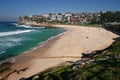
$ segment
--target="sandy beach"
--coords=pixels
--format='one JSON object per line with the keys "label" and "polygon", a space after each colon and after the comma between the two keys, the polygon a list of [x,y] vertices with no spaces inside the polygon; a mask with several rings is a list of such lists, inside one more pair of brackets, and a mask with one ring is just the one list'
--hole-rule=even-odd
{"label": "sandy beach", "polygon": [[46,69],[51,67],[56,66],[61,63],[67,61],[75,61],[80,59],[81,57],[81,53],[90,52],[96,50],[101,50],[107,47],[112,44],[114,38],[118,37],[119,36],[111,32],[101,28],[89,27],[80,26],[66,25],[52,25],[56,27],[61,27],[69,29],[69,31],[60,36],[46,42],[45,41],[45,45],[41,47],[39,47],[33,51],[28,52],[24,54],[19,55],[16,57],[15,58],[16,60],[12,67],[14,69],[15,69],[19,70],[24,68],[28,68],[27,70],[19,73],[20,74],[14,73],[9,76],[7,80],[18,80],[23,77],[29,77]]}

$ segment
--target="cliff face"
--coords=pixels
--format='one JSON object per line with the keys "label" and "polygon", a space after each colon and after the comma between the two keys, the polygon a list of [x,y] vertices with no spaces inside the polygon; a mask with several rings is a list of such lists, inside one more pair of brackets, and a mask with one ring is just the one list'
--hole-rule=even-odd
{"label": "cliff face", "polygon": [[23,17],[19,17],[19,21],[18,24],[21,25],[33,26],[40,27],[44,27],[42,26],[46,27],[51,26],[51,24],[47,22],[38,22],[35,20],[34,20],[31,18],[25,16]]}
{"label": "cliff face", "polygon": [[19,16],[19,20],[18,24],[23,25],[37,26],[48,26],[52,23],[49,23],[49,20],[46,20],[48,19],[42,16],[21,16],[20,18]]}

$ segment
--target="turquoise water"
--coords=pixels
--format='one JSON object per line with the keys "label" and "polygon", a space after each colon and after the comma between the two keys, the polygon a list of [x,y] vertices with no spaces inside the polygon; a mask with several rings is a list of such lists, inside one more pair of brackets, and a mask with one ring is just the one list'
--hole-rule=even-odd
{"label": "turquoise water", "polygon": [[0,60],[3,59],[13,56],[15,56],[19,54],[29,50],[34,47],[35,47],[39,44],[49,39],[50,38],[59,34],[66,31],[65,29],[61,28],[43,28],[33,27],[21,25],[21,26],[15,24],[17,23],[7,22],[0,22]]}

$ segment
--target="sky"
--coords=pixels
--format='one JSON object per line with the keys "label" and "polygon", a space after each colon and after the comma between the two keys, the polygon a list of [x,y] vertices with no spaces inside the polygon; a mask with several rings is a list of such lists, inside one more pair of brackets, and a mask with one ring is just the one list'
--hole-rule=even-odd
{"label": "sky", "polygon": [[84,12],[92,12],[109,11],[120,11],[120,0],[0,0],[0,21],[17,21],[19,16],[30,15],[37,15],[45,13],[57,13],[62,12],[60,13],[71,12],[79,13]]}

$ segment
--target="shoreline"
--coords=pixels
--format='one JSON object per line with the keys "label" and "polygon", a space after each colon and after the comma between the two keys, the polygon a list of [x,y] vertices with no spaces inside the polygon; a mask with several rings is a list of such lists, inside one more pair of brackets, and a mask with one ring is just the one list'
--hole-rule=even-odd
{"label": "shoreline", "polygon": [[[23,54],[16,57],[15,56],[16,60],[15,62],[12,66],[12,69],[16,69],[19,70],[24,68],[28,68],[29,69],[25,71],[20,73],[20,74],[13,73],[15,74],[13,74],[8,77],[8,80],[17,80],[23,77],[28,77],[38,73],[50,67],[53,67],[63,62],[68,61],[74,61],[79,60],[82,52],[87,52],[87,48],[89,51],[100,50],[98,49],[103,49],[110,45],[113,41],[112,39],[118,36],[114,34],[103,29],[102,28],[100,33],[98,29],[98,28],[85,27],[69,25],[52,25],[55,27],[60,27],[69,29],[70,31],[65,34],[64,34],[53,39],[47,41],[42,47],[38,47],[36,50],[29,52],[27,53],[29,54]],[[93,32],[93,30],[96,33],[95,35]],[[98,40],[102,38],[103,38],[101,42],[101,40]],[[89,38],[85,38],[88,37],[89,35]],[[96,42],[93,41],[96,40]],[[101,43],[103,44],[98,44]],[[102,37],[98,37],[100,36]],[[97,45],[94,45],[95,44]]]}
{"label": "shoreline", "polygon": [[52,36],[46,40],[41,43],[39,43],[34,47],[29,50],[22,53],[20,55],[29,53],[35,51],[33,50],[37,50],[37,49],[42,47],[46,45],[48,42],[49,44],[49,41],[53,40],[67,33],[68,32],[70,31],[65,29],[66,31],[63,32],[57,35],[53,36]]}
{"label": "shoreline", "polygon": [[[65,31],[57,35],[53,36],[52,36],[46,40],[41,43],[39,43],[34,47],[33,47],[26,51],[22,52],[22,53],[15,56],[12,56],[7,58],[0,61],[0,66],[3,64],[8,62],[13,63],[15,62],[15,57],[23,54],[29,53],[41,47],[42,47],[48,42],[53,39],[58,38],[58,37],[63,35],[67,33],[68,31],[69,33],[69,30],[65,28],[63,29],[67,31]],[[38,26],[38,28],[39,28],[39,27]],[[51,26],[51,28],[52,28],[52,27]]]}
{"label": "shoreline", "polygon": [[[67,33],[67,32],[69,32],[70,30],[66,28],[64,28],[66,30],[63,32],[58,34],[58,35],[52,36],[46,40],[41,43],[38,43],[37,45],[29,50],[28,50],[18,55],[12,57],[9,57],[1,61],[0,61],[0,65],[1,67],[7,66],[7,65],[13,65],[14,66],[14,64],[16,64],[17,57],[22,56],[31,53],[31,52],[34,52],[36,50],[45,46],[45,45],[48,44],[49,42],[53,42],[58,39],[59,37]],[[9,67],[14,69],[17,70],[17,68],[16,67],[14,68],[14,67]],[[20,68],[18,68],[18,71]],[[1,79],[1,76],[0,76],[0,79]],[[42,59],[43,57],[41,57]],[[17,62],[18,64],[19,62]],[[4,65],[4,66],[1,66]],[[24,68],[24,67],[21,67]],[[10,63],[8,64],[8,63]],[[19,60],[18,60],[19,61]],[[6,65],[7,64],[7,65]]]}

